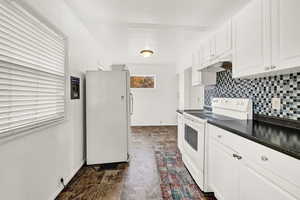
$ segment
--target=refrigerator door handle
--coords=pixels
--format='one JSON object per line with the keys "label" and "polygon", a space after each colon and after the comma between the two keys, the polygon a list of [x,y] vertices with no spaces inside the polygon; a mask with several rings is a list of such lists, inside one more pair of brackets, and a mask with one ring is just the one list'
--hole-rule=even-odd
{"label": "refrigerator door handle", "polygon": [[133,102],[134,104],[133,100],[134,102],[133,96],[132,92],[131,94],[130,92],[130,114],[133,115]]}

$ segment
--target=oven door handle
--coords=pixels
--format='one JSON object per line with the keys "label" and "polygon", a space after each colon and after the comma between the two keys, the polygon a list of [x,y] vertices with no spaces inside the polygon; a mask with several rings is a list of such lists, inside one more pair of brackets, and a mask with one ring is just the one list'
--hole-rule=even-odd
{"label": "oven door handle", "polygon": [[200,123],[195,122],[197,121],[186,120],[185,119],[184,124],[187,125],[196,130],[202,129],[202,128],[204,124]]}

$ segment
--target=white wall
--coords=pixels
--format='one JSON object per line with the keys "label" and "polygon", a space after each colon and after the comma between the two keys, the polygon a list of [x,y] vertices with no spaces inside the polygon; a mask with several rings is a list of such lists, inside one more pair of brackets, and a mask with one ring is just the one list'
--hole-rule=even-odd
{"label": "white wall", "polygon": [[[64,177],[68,181],[81,166],[84,160],[83,150],[84,144],[84,133],[83,118],[84,108],[83,99],[70,101],[69,98],[69,89],[67,92],[67,120],[61,124],[33,132],[29,134],[10,139],[0,140],[0,199],[19,200],[52,200],[62,188],[59,182],[60,177]],[[25,3],[27,3],[64,33],[69,38],[69,68],[70,74],[81,77],[82,83],[84,77],[83,73],[87,69],[95,69],[98,63],[107,63],[110,61],[104,59],[107,55],[103,54],[103,49],[97,48],[95,41],[87,30],[80,22],[65,3],[61,0],[26,0]],[[84,89],[81,83],[81,92]]]}
{"label": "white wall", "polygon": [[156,89],[131,89],[134,96],[134,113],[132,117],[132,125],[136,126],[155,125],[172,125],[176,124],[176,111],[178,103],[178,99],[177,95],[178,89],[178,80],[176,76],[176,67],[173,65],[153,65],[129,64],[128,67],[130,71],[131,75],[156,75]]}

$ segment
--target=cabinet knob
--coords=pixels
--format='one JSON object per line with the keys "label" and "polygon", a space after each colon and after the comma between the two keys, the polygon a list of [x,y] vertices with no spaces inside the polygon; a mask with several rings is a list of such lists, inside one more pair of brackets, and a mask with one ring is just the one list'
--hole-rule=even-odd
{"label": "cabinet knob", "polygon": [[267,71],[271,69],[271,67],[265,67],[265,71]]}
{"label": "cabinet knob", "polygon": [[219,135],[216,137],[221,138],[222,138],[222,135]]}
{"label": "cabinet knob", "polygon": [[232,154],[234,155],[232,156],[238,160],[241,160],[242,158],[243,157],[236,154]]}
{"label": "cabinet knob", "polygon": [[268,161],[268,157],[264,156],[261,156],[261,160],[265,162],[266,161]]}
{"label": "cabinet knob", "polygon": [[276,69],[278,67],[274,66],[271,66],[270,69]]}

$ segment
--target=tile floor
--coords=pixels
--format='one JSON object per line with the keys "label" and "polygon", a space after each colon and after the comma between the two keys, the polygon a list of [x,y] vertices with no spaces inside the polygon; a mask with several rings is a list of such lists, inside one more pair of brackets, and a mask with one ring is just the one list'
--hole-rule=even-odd
{"label": "tile floor", "polygon": [[[176,152],[177,147],[176,142],[177,129],[174,125],[167,127],[132,127],[131,150],[130,154],[131,156],[130,164],[125,163],[102,166],[85,166],[78,172],[65,189],[57,198],[57,200],[162,200],[166,200],[166,198],[163,199],[160,185],[161,181],[157,166],[155,155],[155,152],[163,151],[172,151]],[[206,200],[206,198],[193,198],[200,200]]]}

